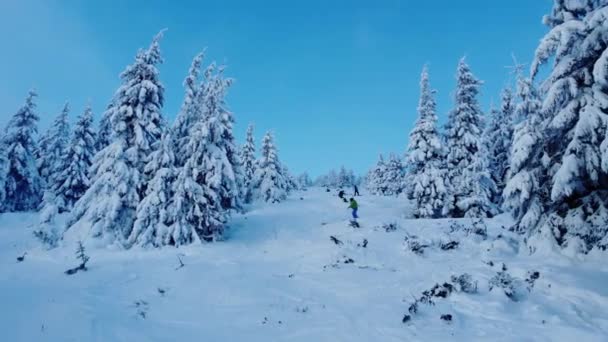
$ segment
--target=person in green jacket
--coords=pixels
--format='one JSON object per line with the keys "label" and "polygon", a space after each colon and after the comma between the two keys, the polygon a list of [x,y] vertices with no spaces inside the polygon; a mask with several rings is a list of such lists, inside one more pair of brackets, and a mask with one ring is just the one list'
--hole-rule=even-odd
{"label": "person in green jacket", "polygon": [[356,220],[358,217],[357,213],[358,209],[358,204],[355,200],[354,198],[350,198],[350,204],[348,208],[352,209],[352,215],[354,220]]}

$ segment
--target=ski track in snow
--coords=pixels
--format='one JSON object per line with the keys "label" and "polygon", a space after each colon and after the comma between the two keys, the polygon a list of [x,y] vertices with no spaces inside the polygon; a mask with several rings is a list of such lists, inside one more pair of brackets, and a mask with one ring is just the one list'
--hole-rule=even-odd
{"label": "ski track in snow", "polygon": [[[361,229],[349,228],[350,210],[334,194],[315,188],[294,195],[278,205],[255,204],[247,214],[233,216],[228,240],[219,243],[175,249],[122,251],[89,248],[90,271],[68,276],[62,272],[76,265],[74,242],[66,241],[57,249],[47,251],[31,236],[38,214],[3,214],[0,218],[0,330],[4,341],[407,341],[608,341],[608,267],[602,254],[573,258],[556,253],[528,256],[525,247],[519,252],[504,240],[492,241],[497,234],[511,235],[500,227],[511,223],[505,215],[487,221],[490,238],[486,241],[457,233],[446,235],[451,220],[409,220],[405,218],[409,210],[407,200],[368,196],[359,197]],[[454,293],[446,299],[437,299],[435,306],[420,305],[418,313],[405,325],[401,320],[414,296],[419,297],[421,292],[464,272],[470,273],[480,286],[477,294]],[[504,261],[510,274],[523,280],[529,270],[540,271],[540,278],[520,302],[513,302],[498,289],[488,292],[488,280],[498,272]],[[450,252],[429,248],[422,257],[405,249],[404,240],[406,233],[428,241],[460,240],[459,248]],[[397,231],[385,232],[380,225],[396,221],[400,227]],[[449,325],[438,318],[449,313],[455,318]],[[338,246],[329,239],[333,235],[344,243]],[[25,261],[18,263],[15,259],[26,251]],[[364,239],[369,241],[367,248],[357,247]],[[186,265],[179,270],[178,254]],[[351,257],[355,263],[342,263]],[[495,267],[483,263],[491,260]]]}

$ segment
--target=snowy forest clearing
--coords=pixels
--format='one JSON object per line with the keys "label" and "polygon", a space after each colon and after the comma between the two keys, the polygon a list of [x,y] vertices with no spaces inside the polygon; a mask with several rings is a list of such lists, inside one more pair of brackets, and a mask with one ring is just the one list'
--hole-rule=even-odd
{"label": "snowy forest clearing", "polygon": [[[32,234],[39,214],[7,213],[0,217],[0,328],[6,341],[328,341],[573,341],[605,341],[608,334],[608,269],[599,252],[570,259],[561,252],[528,254],[526,247],[503,227],[512,224],[507,214],[486,221],[489,237],[451,229],[472,227],[471,220],[408,220],[402,214],[411,210],[403,199],[365,195],[359,198],[361,229],[348,227],[349,212],[336,195],[318,187],[294,194],[285,201],[276,205],[254,204],[246,214],[233,216],[227,242],[150,250],[135,248],[123,251],[89,248],[89,271],[67,276],[64,271],[76,265],[76,242],[68,237],[58,249],[46,250]],[[444,298],[433,298],[435,305],[419,303],[417,313],[409,315],[408,308],[422,292],[467,272],[477,284],[477,293],[455,290]],[[516,278],[513,297],[509,298],[500,287],[489,291],[488,281],[504,268],[507,274]],[[412,251],[412,240],[428,246],[420,255]],[[525,280],[536,270],[539,278],[530,284]],[[451,241],[459,242],[455,249],[441,248]],[[452,322],[440,320],[441,315],[452,315]],[[408,322],[402,323],[405,314],[412,316]],[[24,254],[23,262],[15,260]]]}

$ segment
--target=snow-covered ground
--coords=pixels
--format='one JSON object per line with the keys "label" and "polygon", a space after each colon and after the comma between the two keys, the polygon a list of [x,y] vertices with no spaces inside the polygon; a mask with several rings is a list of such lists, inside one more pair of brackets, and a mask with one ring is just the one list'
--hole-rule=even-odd
{"label": "snow-covered ground", "polygon": [[[131,250],[89,249],[89,271],[69,276],[62,272],[77,265],[72,242],[47,252],[31,234],[38,214],[3,214],[0,218],[0,334],[3,341],[364,341],[608,341],[608,269],[605,254],[574,258],[551,252],[531,255],[501,227],[510,224],[505,215],[487,221],[489,239],[458,232],[448,234],[451,220],[409,220],[407,202],[401,199],[364,196],[359,199],[361,229],[349,228],[347,204],[320,188],[292,195],[286,202],[275,205],[257,204],[246,214],[233,217],[229,239],[221,243],[157,250]],[[447,297],[434,299],[435,305],[419,304],[418,310],[406,324],[402,320],[412,302],[437,283],[441,284],[462,273],[469,273],[478,284],[478,293],[472,294],[456,291]],[[516,302],[507,297],[502,289],[488,290],[488,281],[502,269],[504,262],[508,274],[521,280]],[[406,234],[410,240],[432,245],[419,256],[407,248]],[[532,288],[524,281],[529,271],[538,271],[540,276]],[[453,240],[461,242],[457,249],[444,251],[438,245]],[[396,222],[397,230],[388,232],[380,226]],[[454,319],[449,324],[439,318],[450,313]],[[470,220],[457,220],[464,228],[471,225]],[[24,262],[15,259],[27,251]],[[179,269],[178,255],[186,266]],[[340,245],[331,241],[331,235],[341,241]]]}

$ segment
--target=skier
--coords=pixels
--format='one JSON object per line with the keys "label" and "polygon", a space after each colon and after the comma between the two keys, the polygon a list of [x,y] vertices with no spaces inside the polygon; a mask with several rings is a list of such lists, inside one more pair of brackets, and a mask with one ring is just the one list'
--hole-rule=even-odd
{"label": "skier", "polygon": [[343,198],[345,193],[344,190],[340,190],[338,194],[338,197],[341,199],[345,199]]}
{"label": "skier", "polygon": [[354,196],[360,196],[360,195],[357,185],[353,185],[354,187]]}
{"label": "skier", "polygon": [[352,213],[353,221],[357,222],[356,221],[356,220],[358,217],[357,213],[358,209],[358,204],[355,200],[354,198],[350,198],[350,206],[347,208],[352,209]]}

